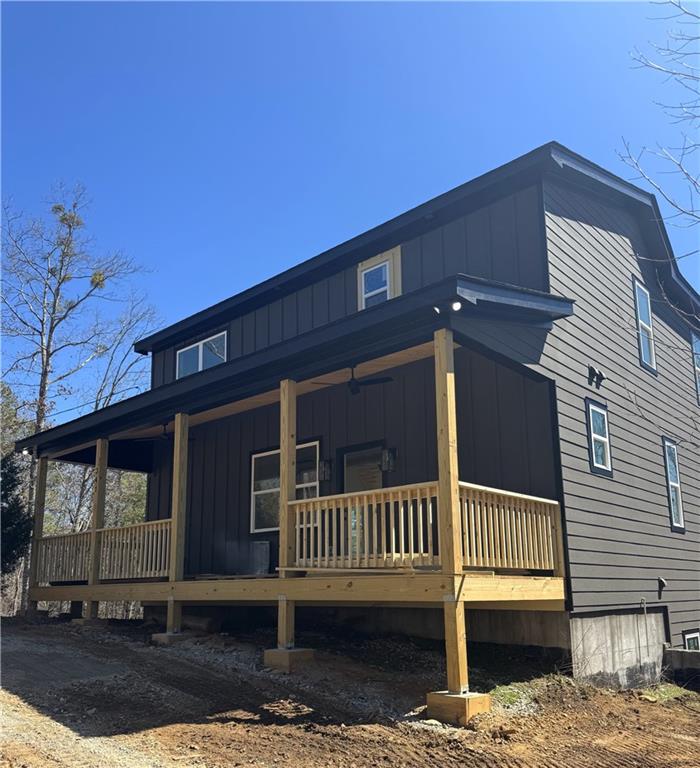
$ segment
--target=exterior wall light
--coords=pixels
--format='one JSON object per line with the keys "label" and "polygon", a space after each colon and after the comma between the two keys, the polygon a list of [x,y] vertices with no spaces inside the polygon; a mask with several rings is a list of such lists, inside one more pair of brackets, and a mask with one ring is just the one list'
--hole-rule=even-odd
{"label": "exterior wall light", "polygon": [[461,310],[463,304],[459,301],[453,301],[451,304],[451,309],[456,312]]}
{"label": "exterior wall light", "polygon": [[381,466],[381,470],[384,472],[393,472],[396,466],[397,450],[393,448],[382,449]]}

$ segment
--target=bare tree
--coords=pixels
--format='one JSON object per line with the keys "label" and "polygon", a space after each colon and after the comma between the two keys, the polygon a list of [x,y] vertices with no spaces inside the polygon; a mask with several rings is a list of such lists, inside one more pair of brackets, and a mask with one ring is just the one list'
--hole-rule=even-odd
{"label": "bare tree", "polygon": [[[49,427],[51,418],[63,414],[55,405],[66,398],[78,398],[87,410],[103,407],[128,393],[134,393],[147,384],[146,361],[132,352],[133,340],[153,329],[154,313],[142,296],[134,292],[131,282],[140,269],[131,259],[120,253],[101,254],[86,234],[84,216],[88,201],[83,187],[71,189],[59,188],[51,201],[49,215],[38,218],[25,216],[6,204],[3,211],[2,243],[4,256],[2,305],[3,335],[3,379],[17,395],[22,413],[35,433]],[[91,483],[88,471],[78,482],[69,484],[75,494],[71,508],[84,510]],[[32,456],[28,470],[27,503],[32,510],[35,461]],[[78,515],[70,527],[79,527]],[[90,376],[80,375],[89,368]]]}
{"label": "bare tree", "polygon": [[[140,296],[129,296],[125,311],[114,322],[107,324],[103,333],[105,353],[91,364],[90,386],[80,388],[82,405],[71,410],[97,410],[105,407],[127,394],[144,389],[148,382],[148,359],[133,353],[133,341],[151,331],[155,323],[155,312]],[[52,463],[50,491],[47,497],[46,523],[52,531],[83,531],[89,526],[93,481],[93,468],[88,466],[65,463]],[[106,522],[115,525],[133,522],[137,510],[145,505],[146,479],[141,475],[134,477],[128,473],[110,471],[109,481],[108,507],[105,514]],[[127,485],[131,493],[119,493],[120,485]]]}
{"label": "bare tree", "polygon": [[[651,44],[651,53],[635,50],[632,55],[638,66],[661,75],[670,97],[658,104],[678,131],[678,137],[673,146],[660,144],[633,149],[626,139],[621,157],[667,204],[671,211],[666,219],[675,226],[694,229],[700,222],[700,140],[697,133],[700,128],[700,13],[682,0],[665,0],[652,4],[662,6],[666,12],[658,18],[669,23],[664,44]],[[685,191],[683,195],[673,192],[661,179],[669,174],[681,180]],[[698,257],[698,248],[679,255],[677,259]]]}
{"label": "bare tree", "polygon": [[5,207],[3,233],[3,332],[6,346],[4,360],[10,360],[4,367],[5,381],[15,388],[27,409],[32,412],[35,431],[45,428],[53,397],[71,395],[71,379],[92,361],[106,353],[104,320],[97,305],[120,300],[115,290],[139,270],[131,260],[120,254],[96,255],[84,231],[83,212],[87,203],[85,191],[80,187],[70,192],[59,190],[57,201],[51,204],[51,219],[30,219]]}

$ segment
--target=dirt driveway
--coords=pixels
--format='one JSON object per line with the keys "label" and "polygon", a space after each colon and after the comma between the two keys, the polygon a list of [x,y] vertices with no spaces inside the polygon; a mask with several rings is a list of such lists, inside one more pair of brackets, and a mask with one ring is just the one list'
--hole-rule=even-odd
{"label": "dirt driveway", "polygon": [[261,648],[272,639],[262,635],[242,641],[221,635],[164,649],[149,646],[146,634],[138,628],[88,629],[54,622],[34,625],[8,620],[3,624],[2,657],[3,668],[1,766],[40,768],[47,766],[145,768],[251,766],[364,768],[370,766],[508,768],[663,767],[700,765],[700,697],[692,695],[663,703],[658,696],[601,691],[500,658],[491,657],[475,668],[482,690],[503,681],[504,666],[521,682],[495,689],[500,705],[468,729],[452,728],[421,719],[422,692],[437,687],[443,671],[440,651],[397,640],[361,640],[342,645],[345,656],[338,655],[339,639],[323,638],[330,651],[320,654],[317,665],[302,674],[288,677],[261,667]]}

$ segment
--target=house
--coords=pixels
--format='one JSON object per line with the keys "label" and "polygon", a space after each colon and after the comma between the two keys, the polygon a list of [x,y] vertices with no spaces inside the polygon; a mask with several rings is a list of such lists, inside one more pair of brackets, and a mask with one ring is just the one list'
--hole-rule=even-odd
{"label": "house", "polygon": [[[436,717],[461,721],[488,704],[487,697],[469,693],[466,639],[565,647],[578,674],[629,684],[659,669],[663,644],[696,644],[700,622],[700,464],[698,437],[700,390],[700,298],[679,272],[653,196],[552,142],[274,277],[135,343],[136,352],[152,355],[151,390],[18,442],[39,457],[30,599],[84,601],[88,618],[102,601],[131,599],[167,607],[167,633],[180,631],[183,605],[273,604],[278,608],[278,648],[267,653],[267,662],[290,669],[312,652],[294,647],[295,608],[328,605],[378,627],[385,618],[409,631],[427,628],[445,637],[447,690],[428,694],[429,711]],[[48,460],[96,464],[97,476],[90,532],[41,537]],[[119,529],[102,528],[107,466],[149,473],[147,522]]]}

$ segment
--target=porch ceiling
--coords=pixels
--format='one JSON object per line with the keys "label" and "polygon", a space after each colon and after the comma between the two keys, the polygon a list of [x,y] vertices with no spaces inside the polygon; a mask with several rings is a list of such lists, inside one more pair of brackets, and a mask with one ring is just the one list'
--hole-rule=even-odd
{"label": "porch ceiling", "polygon": [[290,377],[300,383],[298,391],[300,395],[348,380],[351,366],[356,366],[356,376],[362,377],[432,355],[432,335],[437,328],[451,324],[454,314],[451,309],[452,301],[463,301],[465,318],[498,316],[511,322],[542,325],[573,313],[573,301],[545,293],[463,276],[452,277],[268,348],[146,392],[17,442],[16,450],[31,449],[39,454],[71,461],[89,461],[91,446],[98,437],[125,441],[133,446],[149,446],[148,442],[134,443],[133,438],[156,436],[178,411],[188,412],[192,425],[278,401],[279,380]]}

